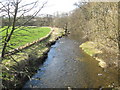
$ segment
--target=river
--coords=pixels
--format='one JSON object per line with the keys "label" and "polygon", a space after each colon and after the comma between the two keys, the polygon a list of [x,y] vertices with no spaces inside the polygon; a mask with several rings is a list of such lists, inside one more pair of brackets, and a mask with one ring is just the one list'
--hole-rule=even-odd
{"label": "river", "polygon": [[28,81],[24,86],[24,88],[65,88],[69,87],[74,88],[93,88],[106,87],[110,87],[110,85],[113,85],[118,83],[117,81],[118,79],[116,74],[117,73],[111,70],[104,70],[98,66],[98,61],[86,54],[79,48],[79,45],[82,43],[79,39],[78,41],[78,37],[74,37],[70,35],[71,36],[67,36],[60,39],[53,45],[52,46],[48,54],[48,57],[43,64],[42,66],[41,64],[36,74],[32,76],[31,80]]}

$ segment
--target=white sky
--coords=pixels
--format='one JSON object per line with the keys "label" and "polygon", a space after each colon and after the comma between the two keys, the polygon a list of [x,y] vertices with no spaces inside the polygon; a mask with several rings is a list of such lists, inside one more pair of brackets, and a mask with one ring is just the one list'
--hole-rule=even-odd
{"label": "white sky", "polygon": [[[76,6],[72,5],[76,2],[82,1],[80,2],[85,1],[112,1],[110,0],[39,0],[39,2],[38,6],[41,7],[43,3],[44,2],[48,1],[44,8],[42,10],[39,14],[52,14],[52,15],[58,12],[60,13],[67,12],[68,12],[76,8]],[[22,4],[29,3],[37,1],[38,0],[22,0]],[[35,9],[31,12],[28,14],[32,14],[35,10],[39,10],[37,8]],[[118,0],[111,0],[114,1],[120,1]],[[0,0],[2,2],[6,0]],[[14,1],[16,0],[12,0]],[[30,8],[29,6],[28,8]]]}
{"label": "white sky", "polygon": [[75,7],[73,4],[76,2],[78,2],[78,0],[48,0],[48,4],[45,6],[47,6],[43,11],[43,12],[48,13],[53,13],[58,11],[59,12],[68,12],[74,9]]}
{"label": "white sky", "polygon": [[[62,13],[63,12],[68,12],[74,9],[75,8],[76,8],[73,4],[76,2],[80,1],[78,0],[39,0],[39,6],[41,6],[43,2],[48,1],[47,3],[40,13],[41,14],[53,14],[58,11],[58,12]],[[29,2],[33,2],[36,0],[22,0],[29,3]]]}
{"label": "white sky", "polygon": [[[58,11],[58,12],[62,13],[63,12],[68,12],[74,9],[75,8],[77,7],[73,5],[74,3],[79,2],[89,2],[87,1],[92,2],[116,2],[120,1],[120,0],[47,0],[46,1],[48,1],[48,2],[46,6],[41,12],[41,13],[45,14],[43,13],[48,14],[53,14]],[[39,0],[40,1],[44,1],[46,0]],[[32,0],[30,1],[35,1],[33,0]]]}
{"label": "white sky", "polygon": [[[75,3],[81,1],[79,0],[38,0],[39,1],[38,6],[39,7],[40,7],[44,4],[43,3],[47,1],[47,3],[44,8],[40,11],[38,15],[45,14],[52,14],[53,15],[58,12],[59,13],[65,13],[71,11],[77,7],[73,5]],[[31,3],[37,1],[37,0],[22,0],[22,3],[21,1],[20,6],[23,5]],[[28,13],[27,14],[31,15],[40,8],[34,8],[33,10]],[[4,5],[5,4],[7,0],[0,0],[0,3],[1,1]],[[28,9],[32,7],[33,6],[30,6],[25,9]],[[19,13],[18,16],[22,14],[23,13]],[[13,1],[17,1],[15,0],[11,0],[11,2]],[[2,7],[1,3],[0,6],[1,7]],[[2,16],[4,14],[3,12]]]}

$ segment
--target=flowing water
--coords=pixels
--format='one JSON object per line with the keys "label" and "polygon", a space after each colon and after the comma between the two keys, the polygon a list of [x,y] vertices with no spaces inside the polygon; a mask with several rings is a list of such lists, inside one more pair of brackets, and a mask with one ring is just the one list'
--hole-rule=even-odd
{"label": "flowing water", "polygon": [[105,87],[109,87],[110,85],[117,84],[117,73],[111,70],[107,70],[103,71],[103,69],[99,67],[98,66],[98,61],[86,54],[79,48],[79,46],[82,42],[77,38],[79,37],[71,36],[67,36],[69,37],[64,37],[58,40],[55,45],[52,46],[48,54],[48,57],[43,64],[44,65],[40,65],[39,69],[36,74],[32,77],[32,79],[27,82],[24,86],[24,88],[61,88],[65,88],[69,87],[74,88],[92,88]]}

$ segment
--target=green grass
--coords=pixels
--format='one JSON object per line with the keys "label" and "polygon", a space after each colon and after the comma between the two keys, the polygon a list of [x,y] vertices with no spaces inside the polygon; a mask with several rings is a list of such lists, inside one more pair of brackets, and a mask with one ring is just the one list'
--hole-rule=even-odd
{"label": "green grass", "polygon": [[[41,38],[42,37],[46,36],[50,31],[50,28],[46,27],[22,27],[20,28],[15,30],[13,35],[12,36],[10,41],[9,44],[12,48],[16,48],[24,45],[27,43],[29,43]],[[3,31],[2,34],[2,36],[5,36],[6,35],[6,31]],[[4,30],[4,29],[8,27],[3,27],[5,28],[1,28],[0,31]],[[10,33],[11,28],[7,31]],[[7,49],[10,50],[10,48]]]}
{"label": "green grass", "polygon": [[92,56],[98,53],[102,53],[103,52],[99,50],[95,47],[98,46],[93,42],[89,41],[87,42],[86,42],[79,46],[83,49],[81,50],[84,50],[88,55]]}

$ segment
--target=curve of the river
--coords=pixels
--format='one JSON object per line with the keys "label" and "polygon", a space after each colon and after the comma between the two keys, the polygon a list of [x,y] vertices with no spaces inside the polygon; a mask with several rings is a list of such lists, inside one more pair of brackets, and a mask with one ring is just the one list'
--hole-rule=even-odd
{"label": "curve of the river", "polygon": [[105,70],[104,72],[103,69],[99,67],[98,66],[98,61],[94,60],[94,59],[83,52],[79,47],[79,45],[82,43],[70,37],[63,37],[56,42],[56,44],[51,47],[51,49],[48,54],[48,57],[43,64],[44,65],[40,65],[39,69],[36,74],[32,77],[32,79],[27,82],[24,87],[25,88],[63,88],[71,87],[72,88],[93,88],[104,87],[108,87],[113,84],[115,84],[117,80],[117,75],[116,77],[113,71]]}

